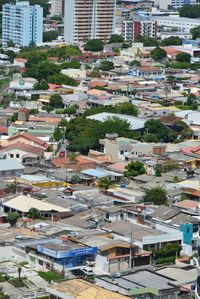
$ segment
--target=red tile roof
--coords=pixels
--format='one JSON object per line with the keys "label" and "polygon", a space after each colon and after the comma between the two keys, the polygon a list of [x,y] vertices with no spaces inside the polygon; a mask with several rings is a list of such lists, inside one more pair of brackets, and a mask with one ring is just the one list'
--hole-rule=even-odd
{"label": "red tile roof", "polygon": [[32,121],[35,122],[46,122],[55,123],[59,123],[62,119],[59,117],[52,118],[50,117],[41,117],[29,116],[29,119],[28,120],[32,122]]}
{"label": "red tile roof", "polygon": [[23,133],[25,132],[18,134],[12,136],[8,138],[8,141],[18,139],[20,137],[22,137],[37,144],[41,146],[41,147],[48,148],[48,144],[34,135],[27,133]]}
{"label": "red tile roof", "polygon": [[[61,158],[54,158],[51,160],[52,164],[56,167],[62,167],[64,165],[70,164],[72,163],[68,157],[65,157]],[[91,162],[91,160],[83,158],[79,156],[80,157],[77,157],[75,162],[73,163],[80,164],[84,164],[84,163],[86,164]]]}
{"label": "red tile roof", "polygon": [[3,151],[11,149],[16,149],[14,148],[20,149],[24,151],[27,151],[28,153],[32,152],[30,153],[40,154],[43,150],[43,149],[37,146],[34,146],[20,142],[16,142],[16,143],[5,146],[1,148],[0,147],[0,151]]}

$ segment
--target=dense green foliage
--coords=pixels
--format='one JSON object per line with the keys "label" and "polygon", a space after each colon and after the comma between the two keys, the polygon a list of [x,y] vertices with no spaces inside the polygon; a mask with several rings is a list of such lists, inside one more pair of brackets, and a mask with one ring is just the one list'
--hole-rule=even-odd
{"label": "dense green foliage", "polygon": [[40,211],[39,210],[35,208],[31,208],[28,212],[28,217],[32,219],[40,219],[41,218]]}
{"label": "dense green foliage", "polygon": [[120,43],[124,42],[124,38],[120,35],[114,34],[115,35],[111,35],[111,37],[109,41],[109,43]]}
{"label": "dense green foliage", "polygon": [[85,45],[84,48],[85,51],[89,51],[94,52],[102,51],[103,49],[103,44],[104,46],[103,42],[99,39],[90,39],[92,40],[88,40]]}
{"label": "dense green foliage", "polygon": [[53,31],[49,31],[43,32],[43,42],[52,42],[50,41],[56,40],[56,39],[60,33],[59,31],[51,30]]}
{"label": "dense green foliage", "polygon": [[9,212],[7,215],[7,222],[11,225],[9,226],[14,226],[17,222],[18,218],[19,220],[19,215],[17,213],[13,212]]}
{"label": "dense green foliage", "polygon": [[132,133],[129,123],[116,117],[106,119],[103,123],[98,121],[88,119],[84,117],[78,117],[74,119],[70,120],[70,121],[66,126],[66,137],[70,143],[69,148],[74,151],[79,151],[82,153],[87,153],[91,149],[99,149],[99,138],[104,138],[106,133],[116,133],[120,136],[131,137]]}
{"label": "dense green foliage", "polygon": [[178,37],[174,36],[170,36],[169,38],[164,39],[160,42],[160,46],[164,46],[177,45],[181,45],[182,43],[182,39]]}
{"label": "dense green foliage", "polygon": [[132,103],[128,102],[124,103],[120,103],[117,105],[113,107],[114,106],[104,106],[106,107],[101,106],[97,107],[93,107],[87,110],[86,111],[84,115],[87,116],[93,115],[96,114],[103,112],[113,113],[124,114],[135,116],[137,116],[138,112],[138,109]]}
{"label": "dense green foliage", "polygon": [[63,100],[61,96],[57,94],[53,94],[50,98],[49,102],[50,106],[52,106],[54,108],[62,108],[63,106]]}
{"label": "dense green foliage", "polygon": [[100,66],[99,65],[100,70],[105,71],[109,71],[113,69],[114,69],[114,63],[111,61],[107,61],[103,60],[105,61],[101,61]]}
{"label": "dense green foliage", "polygon": [[159,47],[157,47],[151,51],[151,56],[155,61],[159,61],[164,59],[165,57],[166,59],[167,54],[165,50]]}
{"label": "dense green foliage", "polygon": [[127,177],[133,177],[143,174],[147,173],[146,172],[145,168],[143,163],[139,161],[132,161],[124,168],[126,169],[124,173],[124,176]]}
{"label": "dense green foliage", "polygon": [[166,190],[161,187],[154,187],[156,188],[147,189],[145,190],[144,201],[147,202],[151,202],[156,205],[163,205],[167,204],[167,195]]}
{"label": "dense green foliage", "polygon": [[200,38],[200,26],[196,27],[195,27],[190,30],[190,31],[192,34],[192,39],[195,39]]}
{"label": "dense green foliage", "polygon": [[63,279],[63,275],[62,275],[59,273],[52,271],[46,272],[42,271],[38,271],[39,276],[43,278],[44,279],[49,282],[54,281],[58,281]]}
{"label": "dense green foliage", "polygon": [[177,255],[177,257],[179,256],[182,249],[183,248],[179,245],[170,243],[167,243],[166,245],[159,250],[153,251],[155,262],[157,264],[173,263],[175,260]]}
{"label": "dense green foliage", "polygon": [[140,36],[137,40],[137,42],[142,42],[144,47],[151,47],[156,46],[154,47],[158,46],[158,42],[154,39],[148,36]]}
{"label": "dense green foliage", "polygon": [[200,5],[198,4],[196,5],[185,5],[181,8],[180,9],[179,11],[180,17],[197,18],[199,18],[200,16]]}
{"label": "dense green foliage", "polygon": [[176,57],[176,60],[180,62],[186,62],[190,63],[191,59],[191,55],[188,53],[178,53]]}

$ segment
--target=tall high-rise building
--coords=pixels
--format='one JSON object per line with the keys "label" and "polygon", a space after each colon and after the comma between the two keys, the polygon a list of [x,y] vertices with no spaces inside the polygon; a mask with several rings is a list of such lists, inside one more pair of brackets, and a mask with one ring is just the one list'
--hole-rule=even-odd
{"label": "tall high-rise building", "polygon": [[66,42],[75,43],[80,43],[84,42],[89,39],[97,38],[105,41],[109,40],[110,36],[114,33],[115,19],[115,14],[116,0],[65,0],[65,16],[64,35]]}
{"label": "tall high-rise building", "polygon": [[51,3],[51,16],[64,16],[64,0],[52,0]]}
{"label": "tall high-rise building", "polygon": [[43,36],[43,9],[40,5],[30,6],[28,1],[22,1],[15,4],[7,4],[3,5],[2,14],[2,42],[3,48],[6,48],[9,41],[13,41],[15,45],[22,46],[28,46],[32,43],[35,43],[37,45],[41,44]]}
{"label": "tall high-rise building", "polygon": [[153,20],[154,19],[142,18],[138,17],[133,20],[124,20],[122,23],[122,35],[125,41],[135,41],[141,36],[148,36],[155,39],[157,35],[157,21]]}

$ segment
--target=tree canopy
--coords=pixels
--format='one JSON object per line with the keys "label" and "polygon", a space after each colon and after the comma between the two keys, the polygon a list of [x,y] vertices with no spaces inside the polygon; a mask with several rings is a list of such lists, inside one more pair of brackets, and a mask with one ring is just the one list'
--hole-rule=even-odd
{"label": "tree canopy", "polygon": [[19,220],[19,215],[17,213],[13,212],[9,212],[7,216],[7,220],[10,225],[10,226],[14,226],[17,222],[18,218]]}
{"label": "tree canopy", "polygon": [[170,36],[170,37],[164,39],[160,42],[160,46],[164,46],[177,45],[181,45],[182,43],[182,39],[178,37],[174,36]]}
{"label": "tree canopy", "polygon": [[179,11],[180,17],[195,18],[199,18],[200,16],[200,4],[195,5],[191,5],[187,4],[189,5],[185,5],[181,7]]}
{"label": "tree canopy", "polygon": [[192,35],[192,39],[195,39],[200,38],[200,26],[192,28],[191,29],[190,31]]}
{"label": "tree canopy", "polygon": [[50,106],[54,107],[55,108],[62,108],[63,106],[63,100],[61,96],[57,94],[53,94],[50,98],[49,102]]}
{"label": "tree canopy", "polygon": [[109,43],[123,43],[124,42],[124,38],[120,35],[115,34],[110,36],[112,37],[110,38]]}
{"label": "tree canopy", "polygon": [[190,63],[191,59],[191,55],[188,53],[178,53],[176,57],[176,60],[180,62],[186,62]]}
{"label": "tree canopy", "polygon": [[84,47],[84,50],[87,51],[95,52],[102,51],[103,49],[104,44],[103,43],[100,39],[91,39],[87,41]]}
{"label": "tree canopy", "polygon": [[143,174],[147,173],[146,172],[145,168],[143,163],[139,161],[132,161],[124,168],[126,169],[124,173],[124,176],[127,177],[133,177]]}
{"label": "tree canopy", "polygon": [[154,187],[156,188],[147,189],[145,190],[144,201],[147,202],[153,202],[153,204],[158,205],[163,205],[167,204],[167,195],[166,190],[161,187]]}
{"label": "tree canopy", "polygon": [[159,61],[164,59],[165,57],[166,59],[167,54],[165,50],[159,47],[157,47],[151,51],[151,56],[155,61]]}
{"label": "tree canopy", "polygon": [[140,36],[137,40],[137,42],[142,42],[144,46],[145,47],[158,46],[158,41],[157,43],[156,39],[154,39],[148,36]]}
{"label": "tree canopy", "polygon": [[101,61],[99,68],[103,71],[109,71],[113,69],[114,67],[114,63],[112,61],[108,61],[104,60],[105,61]]}

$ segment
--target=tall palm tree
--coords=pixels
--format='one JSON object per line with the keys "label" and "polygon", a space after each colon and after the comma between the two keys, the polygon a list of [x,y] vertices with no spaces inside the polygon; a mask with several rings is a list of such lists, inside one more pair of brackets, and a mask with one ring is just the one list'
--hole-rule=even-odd
{"label": "tall palm tree", "polygon": [[112,184],[112,183],[108,178],[105,177],[101,178],[97,183],[97,187],[98,185],[99,189],[104,191],[107,192],[107,191],[110,187]]}

